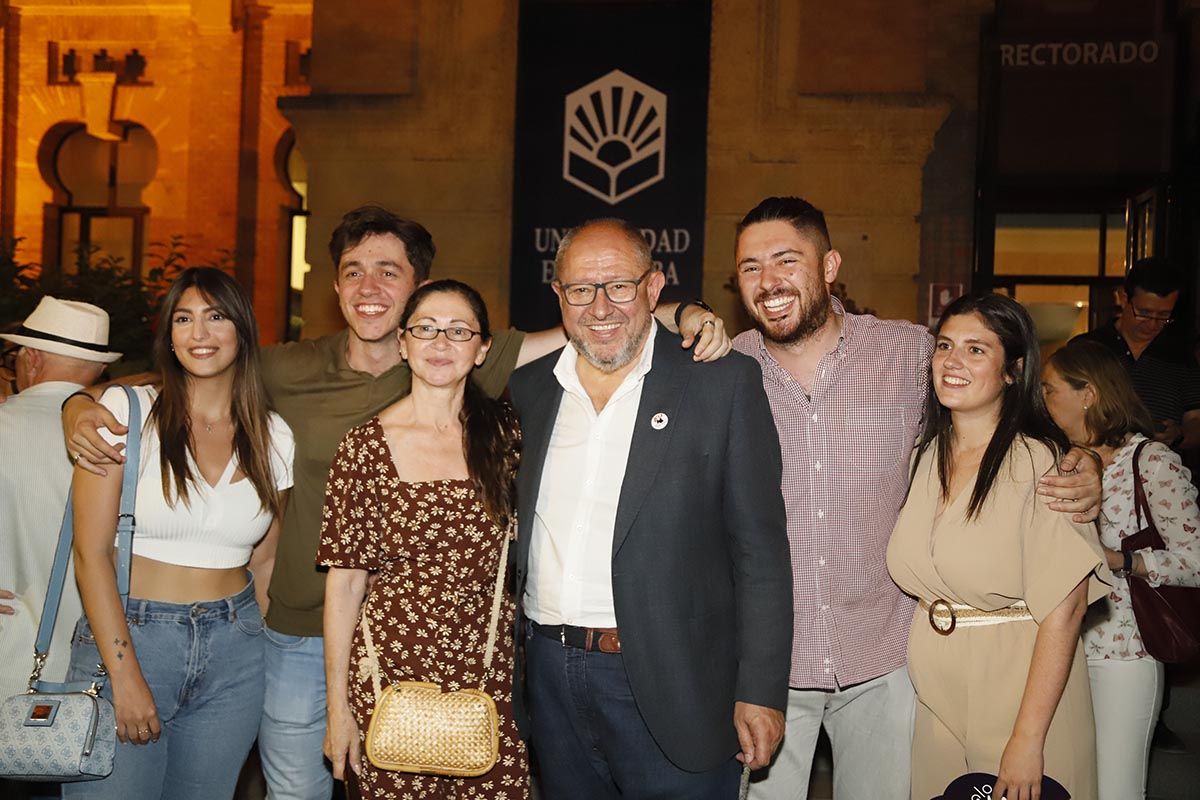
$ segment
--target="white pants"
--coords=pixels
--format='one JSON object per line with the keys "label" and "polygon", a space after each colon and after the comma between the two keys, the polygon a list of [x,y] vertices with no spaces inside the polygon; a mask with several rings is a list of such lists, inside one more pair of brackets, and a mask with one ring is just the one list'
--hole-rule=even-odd
{"label": "white pants", "polygon": [[1160,712],[1164,687],[1164,666],[1151,657],[1131,660],[1088,660],[1088,667],[1095,719],[1099,790],[1099,800],[1144,800],[1147,780],[1147,769],[1152,735]]}
{"label": "white pants", "polygon": [[823,724],[832,743],[834,800],[909,800],[912,732],[915,709],[915,693],[906,668],[902,667],[886,675],[839,691],[790,689],[784,739],[770,767],[756,773],[750,787],[750,800],[807,800],[814,752],[820,729]]}

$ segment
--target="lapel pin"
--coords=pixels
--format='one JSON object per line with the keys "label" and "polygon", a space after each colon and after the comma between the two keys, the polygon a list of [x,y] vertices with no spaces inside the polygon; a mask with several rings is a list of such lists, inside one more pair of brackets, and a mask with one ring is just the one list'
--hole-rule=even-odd
{"label": "lapel pin", "polygon": [[651,425],[654,430],[663,430],[668,424],[668,416],[662,412],[657,412],[651,419]]}

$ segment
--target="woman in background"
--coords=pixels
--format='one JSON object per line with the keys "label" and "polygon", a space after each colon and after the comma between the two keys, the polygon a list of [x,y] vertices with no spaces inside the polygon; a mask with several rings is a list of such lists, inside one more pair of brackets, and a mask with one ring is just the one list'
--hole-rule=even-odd
{"label": "woman in background", "polygon": [[1092,798],[1097,790],[1091,702],[1079,633],[1089,595],[1099,597],[1104,589],[1091,577],[1105,567],[1094,529],[1047,508],[1036,495],[1038,481],[1070,446],[1041,403],[1039,344],[1027,311],[1006,296],[963,297],[950,306],[935,329],[932,382],[925,427],[915,453],[910,488],[889,544],[887,565],[896,584],[920,600],[909,634],[909,671],[918,695],[913,745],[912,797],[939,797],[952,780],[970,771],[998,774],[992,797],[1025,800],[1039,796],[1044,774],[1063,784],[1074,798]]}
{"label": "woman in background", "polygon": [[[257,327],[249,300],[234,279],[214,268],[184,270],[164,299],[153,350],[161,373],[161,389],[136,387],[143,421],[128,609],[122,611],[114,568],[114,537],[124,466],[109,466],[102,477],[76,466],[74,478],[75,571],[85,612],[74,635],[68,681],[89,679],[101,662],[109,675],[102,691],[115,705],[118,743],[113,772],[104,780],[64,784],[63,797],[127,800],[229,800],[241,766],[257,734],[264,695],[262,612],[287,487],[291,487],[293,442],[290,429],[269,408],[259,371]],[[130,408],[124,392],[109,388],[99,400],[125,425]]]}
{"label": "woman in background", "polygon": [[[1153,439],[1154,422],[1136,394],[1119,357],[1101,344],[1080,339],[1055,352],[1048,360],[1041,378],[1048,411],[1072,442],[1094,448],[1103,461],[1103,505],[1099,521],[1100,538],[1107,564],[1118,576],[1104,600],[1091,606],[1084,624],[1083,637],[1095,712],[1100,800],[1134,800],[1145,797],[1150,745],[1163,698],[1164,667],[1144,650],[1127,583],[1138,578],[1152,585],[1200,586],[1200,511],[1197,507],[1197,491],[1178,454]],[[1125,556],[1120,541],[1144,528],[1150,521],[1136,517],[1133,466],[1136,461],[1151,515],[1167,550],[1142,549]]]}

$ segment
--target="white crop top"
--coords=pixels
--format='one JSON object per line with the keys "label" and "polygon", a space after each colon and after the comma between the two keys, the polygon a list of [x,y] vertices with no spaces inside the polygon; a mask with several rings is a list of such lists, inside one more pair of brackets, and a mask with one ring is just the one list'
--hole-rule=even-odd
{"label": "white crop top", "polygon": [[[264,536],[271,522],[271,513],[262,510],[258,496],[248,478],[230,483],[236,469],[236,454],[232,458],[215,486],[208,486],[190,455],[189,462],[196,480],[188,486],[188,505],[178,498],[173,509],[163,497],[160,461],[160,440],[156,430],[146,422],[158,391],[152,387],[133,387],[138,396],[143,422],[142,439],[135,514],[136,526],[132,547],[134,554],[174,565],[217,569],[243,566],[248,562],[254,545]],[[270,416],[271,462],[275,486],[280,491],[292,487],[294,442],[292,431],[280,416],[272,412]],[[118,389],[108,389],[99,400],[123,424],[127,424],[129,411],[126,395]],[[124,443],[125,436],[116,436],[101,427],[100,432],[111,443]]]}

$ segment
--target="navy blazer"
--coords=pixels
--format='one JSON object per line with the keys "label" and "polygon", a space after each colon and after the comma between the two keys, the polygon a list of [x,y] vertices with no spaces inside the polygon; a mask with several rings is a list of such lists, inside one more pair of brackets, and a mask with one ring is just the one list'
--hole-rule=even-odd
{"label": "navy blazer", "polygon": [[[703,771],[717,767],[740,750],[732,718],[735,700],[786,710],[792,634],[792,579],[784,503],[780,490],[782,463],[777,433],[757,362],[736,352],[714,363],[695,363],[678,336],[659,327],[650,371],[645,377],[617,511],[612,550],[613,595],[624,663],[637,705],[653,737],[670,760],[684,770]],[[510,382],[511,397],[522,423],[523,453],[518,478],[519,531],[515,559],[516,596],[523,599],[533,521],[543,469],[563,391],[553,373],[561,349],[516,371]],[[519,726],[528,731],[520,658],[513,702]],[[650,420],[659,413],[667,415],[667,425],[656,430]]]}

